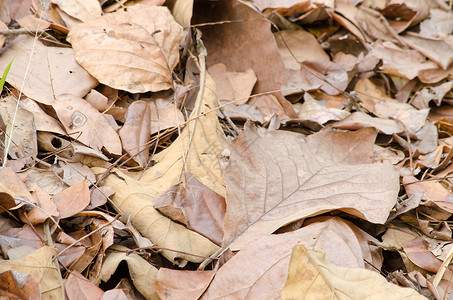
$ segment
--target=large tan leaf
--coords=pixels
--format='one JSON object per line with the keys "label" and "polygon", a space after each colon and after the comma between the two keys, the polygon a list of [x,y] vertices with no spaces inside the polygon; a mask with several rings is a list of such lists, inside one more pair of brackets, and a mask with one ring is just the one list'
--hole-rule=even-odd
{"label": "large tan leaf", "polygon": [[86,101],[79,97],[69,94],[59,95],[53,105],[58,117],[70,136],[75,139],[94,149],[100,151],[103,147],[113,154],[121,155],[122,151],[121,141],[117,133],[109,124],[106,118]]}
{"label": "large tan leaf", "polygon": [[354,269],[350,269],[334,265],[326,261],[324,252],[318,248],[314,250],[306,249],[303,244],[299,244],[294,247],[291,257],[287,281],[282,292],[282,298],[286,300],[293,299],[391,299],[399,300],[404,299],[427,299],[414,290],[409,288],[403,288],[388,282],[384,277],[377,273],[372,271],[358,268]]}
{"label": "large tan leaf", "polygon": [[147,6],[138,4],[130,6],[125,10],[118,11],[73,27],[67,38],[73,47],[76,59],[87,71],[102,83],[111,87],[135,93],[164,90],[172,87],[172,72],[179,60],[179,44],[183,36],[182,27],[174,20],[167,7],[157,6]]}
{"label": "large tan leaf", "polygon": [[225,218],[225,227],[224,244],[230,244],[231,249],[239,249],[257,237],[270,234],[282,226],[302,218],[324,213],[331,210],[340,209],[374,223],[384,223],[396,201],[399,188],[398,174],[390,164],[371,164],[373,154],[372,149],[376,135],[376,130],[368,128],[355,132],[322,132],[306,137],[295,133],[283,131],[270,132],[263,136],[259,136],[255,128],[247,128],[244,133],[237,137],[230,145],[231,154],[224,178],[227,185],[227,212]]}
{"label": "large tan leaf", "polygon": [[[91,76],[78,64],[74,58],[74,51],[70,48],[46,47],[39,41],[27,36],[22,36],[14,40],[0,57],[0,69],[4,70],[14,57],[14,61],[7,77],[7,82],[19,90],[23,84],[23,93],[32,99],[47,105],[52,104],[54,97],[65,93],[69,93],[83,98],[88,92],[98,84],[97,80]],[[25,68],[30,61],[30,69]]]}
{"label": "large tan leaf", "polygon": [[[221,151],[226,148],[226,141],[215,112],[206,113],[216,106],[215,86],[211,77],[207,76],[203,100],[201,104],[200,114],[204,114],[200,118],[188,124],[182,131],[180,136],[172,143],[170,147],[152,158],[158,163],[143,173],[140,178],[135,174],[116,171],[117,175],[107,177],[104,184],[113,188],[116,192],[112,199],[122,212],[131,214],[131,220],[134,226],[146,237],[160,247],[175,250],[179,252],[163,250],[163,255],[174,262],[180,258],[200,262],[204,259],[200,256],[208,256],[218,249],[216,245],[200,235],[165,217],[153,208],[153,204],[156,197],[172,186],[179,183],[185,169],[204,185],[221,196],[225,196],[225,189],[221,173],[219,161]],[[184,255],[180,252],[192,253],[199,256]],[[190,146],[189,141],[193,131],[193,138]]]}
{"label": "large tan leaf", "polygon": [[211,284],[202,299],[278,299],[285,282],[292,249],[295,244],[302,243],[309,247],[318,246],[327,253],[327,260],[337,265],[352,268],[363,267],[365,258],[368,262],[370,258],[370,249],[365,249],[360,246],[364,241],[362,236],[364,232],[351,223],[338,218],[316,218],[313,223],[295,231],[281,234],[262,237],[249,244],[219,268]]}

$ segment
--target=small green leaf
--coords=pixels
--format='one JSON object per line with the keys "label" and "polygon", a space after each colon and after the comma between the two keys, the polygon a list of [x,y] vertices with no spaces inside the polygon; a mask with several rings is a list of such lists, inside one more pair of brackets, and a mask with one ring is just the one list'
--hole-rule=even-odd
{"label": "small green leaf", "polygon": [[2,78],[0,80],[0,93],[2,92],[5,82],[6,82],[6,78],[8,74],[12,64],[14,60],[14,57],[8,65],[3,74]]}

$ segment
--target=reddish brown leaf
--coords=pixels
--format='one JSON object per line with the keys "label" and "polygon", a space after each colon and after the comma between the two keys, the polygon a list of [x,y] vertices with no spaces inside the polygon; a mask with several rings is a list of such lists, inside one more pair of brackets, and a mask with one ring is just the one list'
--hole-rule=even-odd
{"label": "reddish brown leaf", "polygon": [[60,218],[67,218],[72,216],[82,211],[90,202],[90,192],[86,180],[81,182],[70,187],[55,195],[54,196],[54,201],[60,215]]}
{"label": "reddish brown leaf", "polygon": [[7,271],[0,274],[0,297],[3,298],[4,297],[8,299],[22,299],[37,300],[41,299],[41,293],[40,286],[38,282],[32,275],[20,273],[13,270],[11,271]]}
{"label": "reddish brown leaf", "polygon": [[176,270],[164,268],[160,268],[157,273],[157,277],[155,285],[156,291],[160,298],[164,300],[193,299],[199,299],[203,292],[205,291],[215,274],[215,271],[190,271]]}
{"label": "reddish brown leaf", "polygon": [[101,299],[104,293],[101,289],[82,275],[76,271],[72,271],[68,277],[65,286],[65,290],[69,300],[94,300]]}

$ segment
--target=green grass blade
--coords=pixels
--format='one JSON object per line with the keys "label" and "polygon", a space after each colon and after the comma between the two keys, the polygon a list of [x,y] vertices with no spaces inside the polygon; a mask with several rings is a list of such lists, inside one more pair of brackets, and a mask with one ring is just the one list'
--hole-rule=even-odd
{"label": "green grass blade", "polygon": [[0,83],[0,93],[2,92],[5,82],[6,82],[6,78],[8,74],[12,64],[14,60],[14,58],[13,58],[5,70],[2,77],[1,76]]}

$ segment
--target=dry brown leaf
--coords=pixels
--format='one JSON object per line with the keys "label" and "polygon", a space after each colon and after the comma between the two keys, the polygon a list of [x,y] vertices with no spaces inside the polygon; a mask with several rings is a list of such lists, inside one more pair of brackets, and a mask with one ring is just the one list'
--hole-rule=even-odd
{"label": "dry brown leaf", "polygon": [[274,34],[278,49],[286,69],[300,70],[300,64],[306,60],[329,59],[329,57],[320,45],[317,39],[310,33],[304,30],[280,30]]}
{"label": "dry brown leaf", "polygon": [[423,37],[415,34],[407,34],[401,37],[408,45],[430,59],[435,62],[444,69],[447,69],[453,61],[453,50],[451,46],[443,40]]}
{"label": "dry brown leaf", "polygon": [[27,203],[36,203],[36,200],[30,192],[25,184],[17,175],[12,169],[7,167],[0,171],[0,208],[1,212],[12,209],[17,208]]}
{"label": "dry brown leaf", "polygon": [[202,184],[194,177],[186,171],[185,176],[185,186],[179,185],[172,186],[166,191],[159,195],[154,201],[154,207],[173,220],[185,224],[189,228],[203,235],[219,245],[221,244],[223,236],[223,224],[226,207],[225,198],[212,191]]}
{"label": "dry brown leaf", "polygon": [[7,299],[25,299],[36,300],[41,299],[41,291],[39,283],[34,277],[28,274],[21,273],[11,270],[12,271],[7,271],[0,274],[0,297]]}
{"label": "dry brown leaf", "polygon": [[41,297],[44,299],[64,299],[64,290],[63,290],[60,272],[58,265],[53,262],[53,258],[56,254],[56,250],[47,246],[43,246],[32,253],[18,260],[6,260],[0,261],[0,273],[10,270],[13,270],[18,272],[32,275],[41,285]]}
{"label": "dry brown leaf", "polygon": [[349,130],[355,130],[368,127],[373,127],[377,129],[381,133],[387,134],[389,135],[394,134],[398,134],[404,132],[404,128],[399,123],[394,120],[385,119],[374,117],[362,112],[355,112],[350,115],[344,119],[338,122],[333,125],[334,128]]}
{"label": "dry brown leaf", "polygon": [[420,35],[427,37],[436,37],[434,38],[445,36],[451,33],[449,30],[453,27],[453,20],[451,19],[449,11],[445,11],[440,9],[434,8],[430,8],[430,14],[429,19],[426,19],[420,23]]}
{"label": "dry brown leaf", "polygon": [[336,132],[324,132],[305,137],[299,134],[283,131],[270,132],[263,136],[259,136],[255,128],[249,128],[231,143],[230,149],[231,153],[224,177],[227,187],[227,212],[225,218],[225,229],[224,244],[228,244],[233,249],[239,249],[257,237],[270,234],[282,226],[305,217],[312,216],[331,210],[340,209],[374,223],[381,223],[385,222],[391,209],[394,205],[399,188],[397,173],[390,164],[371,164],[373,153],[372,147],[376,136],[376,130],[368,128],[354,133]]}
{"label": "dry brown leaf", "polygon": [[323,59],[316,60],[307,60],[302,64],[302,68],[303,76],[307,76],[307,81],[320,84],[320,89],[326,93],[330,95],[335,95],[339,94],[346,89],[350,79],[346,70],[342,65],[333,62],[329,60]]}
{"label": "dry brown leaf", "polygon": [[31,99],[27,98],[26,99],[22,99],[19,103],[20,106],[25,109],[32,113],[34,118],[33,118],[35,126],[37,131],[46,131],[56,133],[63,135],[66,135],[66,133],[62,127],[59,122],[50,116],[40,107],[38,103]]}
{"label": "dry brown leaf", "polygon": [[92,300],[97,300],[101,299],[101,298],[104,293],[104,291],[98,287],[92,282],[76,271],[71,271],[65,283],[65,291],[68,297],[68,300],[82,300],[84,299],[89,300],[94,299]]}
{"label": "dry brown leaf", "polygon": [[35,182],[39,187],[39,188],[52,195],[62,191],[68,187],[62,180],[59,176],[57,176],[53,170],[45,169],[39,169],[35,167],[30,168],[23,173],[27,175],[27,179],[26,183],[30,188]]}
{"label": "dry brown leaf", "polygon": [[114,88],[136,93],[165,90],[172,87],[172,72],[179,60],[179,44],[183,36],[181,26],[175,22],[168,9],[161,6],[148,6],[137,4],[128,6],[127,10],[122,10],[76,26],[70,32],[67,39],[72,44],[76,59],[87,71],[102,83]]}
{"label": "dry brown leaf", "polygon": [[129,249],[123,246],[118,245],[112,245],[109,249],[106,254],[99,277],[93,278],[95,284],[99,284],[102,281],[108,281],[122,261],[126,262],[128,266],[132,281],[139,292],[149,300],[158,300],[159,298],[155,290],[155,283],[158,270],[146,260],[139,255],[134,253],[128,254]]}
{"label": "dry brown leaf", "polygon": [[217,96],[219,100],[227,100],[231,101],[236,100],[241,100],[233,103],[237,105],[245,104],[248,100],[251,94],[257,79],[253,70],[250,68],[243,72],[229,72],[224,64],[219,63],[211,66],[208,69],[209,74],[210,74],[216,83],[216,90]]}
{"label": "dry brown leaf", "polygon": [[43,190],[35,183],[30,187],[30,190],[33,194],[37,201],[36,205],[39,207],[31,207],[30,211],[27,208],[27,217],[20,215],[21,219],[26,223],[30,222],[30,223],[35,225],[42,223],[47,219],[51,217],[55,218],[59,216],[59,213],[55,204],[52,198],[48,193]]}
{"label": "dry brown leaf", "polygon": [[48,29],[50,27],[51,23],[41,18],[37,18],[37,17],[31,15],[27,15],[17,20],[17,21],[22,28],[26,28],[30,30],[31,31],[40,31]]}
{"label": "dry brown leaf", "polygon": [[[225,64],[229,72],[243,72],[252,67],[258,80],[252,93],[260,93],[280,89],[286,82],[284,66],[273,36],[270,30],[270,23],[260,13],[236,0],[213,2],[195,2],[193,24],[212,22],[228,21],[228,25],[221,24],[201,27],[203,41],[209,54],[206,59],[207,67],[220,63]],[[268,100],[281,108],[272,112],[281,114],[281,109],[288,117],[297,117],[290,104],[279,92],[274,93],[276,98]],[[257,106],[261,108],[258,101]],[[244,23],[244,19],[249,20]]]}
{"label": "dry brown leaf", "polygon": [[380,117],[384,118],[397,119],[401,121],[405,125],[407,129],[410,134],[414,134],[422,128],[426,121],[427,117],[429,113],[429,109],[422,109],[418,110],[409,104],[399,102],[395,100],[388,100],[384,101],[381,101],[375,105],[375,114]]}
{"label": "dry brown leaf", "polygon": [[289,266],[288,279],[282,291],[282,298],[286,300],[293,299],[364,299],[368,298],[383,299],[428,299],[409,288],[403,288],[388,282],[384,277],[375,272],[358,268],[350,269],[334,265],[326,260],[324,252],[318,248],[312,250],[308,249],[301,244],[294,245]]}
{"label": "dry brown leaf", "polygon": [[104,146],[107,151],[113,154],[121,155],[122,151],[121,141],[117,133],[109,124],[103,115],[82,98],[69,94],[59,95],[52,105],[56,112],[61,122],[70,136],[75,139],[96,150],[101,151]]}
{"label": "dry brown leaf", "polygon": [[23,87],[23,93],[34,100],[47,105],[51,105],[54,101],[54,97],[64,93],[68,93],[82,97],[98,84],[97,80],[92,77],[75,61],[73,51],[71,48],[46,47],[39,41],[27,35],[23,35],[14,40],[0,57],[0,68],[4,70],[10,62],[14,59],[12,66],[7,77],[7,82],[19,90],[23,84],[25,76],[26,67],[29,63],[34,68],[30,68],[25,80],[26,84]]}
{"label": "dry brown leaf", "polygon": [[176,270],[164,268],[160,268],[158,272],[155,284],[157,293],[162,300],[177,300],[181,299],[192,300],[198,300],[204,291],[205,291],[215,274],[214,270],[206,271],[198,271]]}
{"label": "dry brown leaf", "polygon": [[[190,123],[181,131],[181,135],[166,149],[153,157],[157,163],[142,174],[127,173],[116,171],[116,175],[107,177],[104,184],[113,188],[116,192],[111,199],[120,208],[123,213],[129,213],[133,216],[131,220],[133,224],[141,234],[148,238],[159,247],[175,250],[180,252],[162,250],[165,257],[174,262],[179,259],[201,262],[205,257],[210,255],[217,250],[217,246],[207,239],[177,223],[170,220],[153,208],[154,199],[160,194],[183,179],[182,173],[185,169],[204,185],[221,196],[226,195],[219,162],[220,154],[226,147],[226,141],[216,115],[211,109],[216,107],[215,85],[212,79],[207,75],[203,99],[200,110],[201,117],[197,120],[192,142],[189,147],[189,141],[194,123]],[[179,252],[194,254],[198,256],[185,255]]]}
{"label": "dry brown leaf", "polygon": [[427,205],[435,204],[444,210],[448,212],[453,213],[452,193],[439,182],[437,181],[418,181],[415,177],[411,176],[404,176],[402,180],[406,191],[409,196],[418,193],[423,193],[422,199],[428,201]]}
{"label": "dry brown leaf", "polygon": [[438,272],[441,265],[442,261],[435,257],[428,249],[429,242],[424,241],[421,237],[417,237],[413,239],[402,244],[404,251],[407,255],[411,262],[423,269],[434,273]]}
{"label": "dry brown leaf", "polygon": [[58,212],[60,218],[67,218],[72,216],[82,211],[90,202],[90,192],[86,180],[85,180],[77,184],[76,184],[53,196],[54,202],[57,207]]}
{"label": "dry brown leaf", "polygon": [[313,121],[321,125],[325,124],[326,122],[334,120],[336,121],[341,120],[348,116],[350,113],[344,110],[333,108],[328,107],[321,101],[315,99],[308,93],[304,93],[304,104],[297,103],[293,105],[295,110],[298,115],[300,119]]}
{"label": "dry brown leaf", "polygon": [[386,7],[379,11],[388,19],[389,23],[392,27],[397,33],[401,33],[409,27],[413,26],[419,23],[423,20],[430,15],[430,6],[428,1],[420,0],[411,0],[407,1],[399,0],[391,0]]}
{"label": "dry brown leaf", "polygon": [[98,0],[51,0],[51,2],[59,7],[63,12],[76,19],[83,22],[87,22],[93,19],[96,19],[102,15],[102,9],[100,4]]}
{"label": "dry brown leaf", "polygon": [[361,78],[355,85],[354,89],[359,95],[361,101],[360,105],[367,109],[370,112],[375,113],[375,105],[381,101],[386,100],[393,100],[389,97],[382,91],[370,80],[366,78]]}
{"label": "dry brown leaf", "polygon": [[150,123],[151,121],[151,112],[148,104],[144,101],[134,101],[129,107],[126,117],[126,121],[120,130],[119,133],[124,149],[142,168],[148,165],[149,149],[147,144],[151,135],[150,131],[151,127]]}
{"label": "dry brown leaf", "polygon": [[181,111],[174,105],[176,104],[161,98],[155,99],[157,100],[149,101],[149,105],[151,112],[151,121],[150,125],[151,135],[171,127],[177,127],[184,122],[184,117]]}
{"label": "dry brown leaf", "polygon": [[[303,242],[308,247],[319,246],[327,253],[329,261],[344,267],[364,267],[363,259],[371,259],[370,249],[364,238],[365,233],[352,224],[339,218],[317,218],[310,224],[300,229],[286,233],[262,237],[249,244],[219,268],[211,284],[201,299],[274,299],[278,298],[284,285],[287,275],[288,266],[293,245]],[[363,244],[368,249],[362,248]]]}
{"label": "dry brown leaf", "polygon": [[401,48],[390,42],[385,42],[377,41],[371,45],[371,54],[383,61],[382,70],[388,74],[400,76],[408,79],[412,79],[418,76],[423,71],[439,68],[433,61],[426,61],[425,57],[415,50],[406,50]]}
{"label": "dry brown leaf", "polygon": [[414,106],[419,109],[429,108],[429,103],[432,99],[438,107],[441,103],[444,97],[449,91],[453,89],[453,81],[449,81],[436,86],[429,86],[424,88],[418,92],[414,98],[411,103]]}

